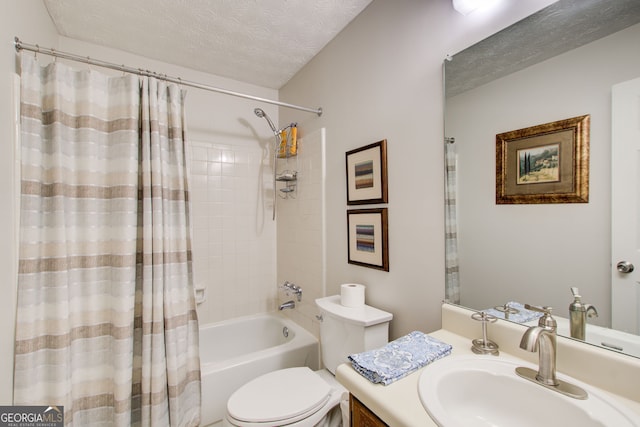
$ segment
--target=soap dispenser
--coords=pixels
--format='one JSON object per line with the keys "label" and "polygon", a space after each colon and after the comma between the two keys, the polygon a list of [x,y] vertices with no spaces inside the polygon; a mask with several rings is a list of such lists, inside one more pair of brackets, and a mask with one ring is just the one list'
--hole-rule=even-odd
{"label": "soap dispenser", "polygon": [[581,340],[585,340],[586,322],[587,315],[590,317],[597,317],[598,315],[596,308],[592,305],[582,303],[578,288],[574,287],[570,287],[571,291],[574,297],[574,301],[569,305],[570,323],[570,333],[572,338],[576,338]]}

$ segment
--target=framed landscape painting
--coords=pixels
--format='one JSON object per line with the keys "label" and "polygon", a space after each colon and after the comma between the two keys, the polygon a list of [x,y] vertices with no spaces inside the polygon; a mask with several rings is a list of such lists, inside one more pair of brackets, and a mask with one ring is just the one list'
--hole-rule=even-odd
{"label": "framed landscape painting", "polygon": [[589,138],[590,116],[586,115],[503,133],[496,135],[496,204],[584,203],[589,201]]}

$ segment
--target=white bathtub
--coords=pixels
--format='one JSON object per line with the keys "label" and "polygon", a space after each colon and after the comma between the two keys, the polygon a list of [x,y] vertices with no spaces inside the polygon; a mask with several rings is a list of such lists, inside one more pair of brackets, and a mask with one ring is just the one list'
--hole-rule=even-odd
{"label": "white bathtub", "polygon": [[[200,349],[202,384],[202,414],[201,425],[206,426],[221,421],[225,414],[226,403],[231,394],[242,385],[262,374],[284,368],[300,366],[307,366],[314,370],[318,369],[318,341],[313,335],[292,321],[277,313],[266,313],[257,315],[242,317],[200,327]],[[286,338],[282,332],[285,327],[289,331]]]}

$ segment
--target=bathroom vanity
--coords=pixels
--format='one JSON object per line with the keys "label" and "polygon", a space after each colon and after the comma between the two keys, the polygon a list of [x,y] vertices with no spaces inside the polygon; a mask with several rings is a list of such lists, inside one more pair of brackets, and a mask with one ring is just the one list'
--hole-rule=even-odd
{"label": "bathroom vanity", "polygon": [[[559,375],[566,375],[588,385],[600,395],[627,408],[636,423],[640,424],[640,359],[559,336],[557,340],[557,370]],[[374,384],[360,375],[348,364],[342,364],[337,368],[336,377],[351,393],[352,426],[388,425],[395,427],[436,426],[423,405],[418,391],[421,375],[427,367],[421,369],[396,382],[386,386]],[[481,333],[477,322],[471,319],[472,311],[445,303],[442,308],[442,329],[429,334],[453,346],[452,354],[446,358],[462,356],[483,358],[492,357],[475,355],[471,350],[471,342]],[[500,354],[496,360],[538,365],[538,354],[520,349],[519,343],[527,327],[500,320],[489,326],[488,337],[499,345]],[[531,403],[535,408],[536,401]]]}
{"label": "bathroom vanity", "polygon": [[351,415],[350,418],[352,426],[365,427],[383,427],[388,425],[379,418],[376,414],[351,394],[350,393],[349,406]]}

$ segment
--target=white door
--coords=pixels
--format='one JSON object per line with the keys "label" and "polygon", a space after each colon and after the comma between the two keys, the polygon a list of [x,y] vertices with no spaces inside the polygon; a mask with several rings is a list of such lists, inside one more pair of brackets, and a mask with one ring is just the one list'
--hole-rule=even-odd
{"label": "white door", "polygon": [[640,334],[640,78],[614,85],[612,89],[612,296],[612,328],[636,334]]}

